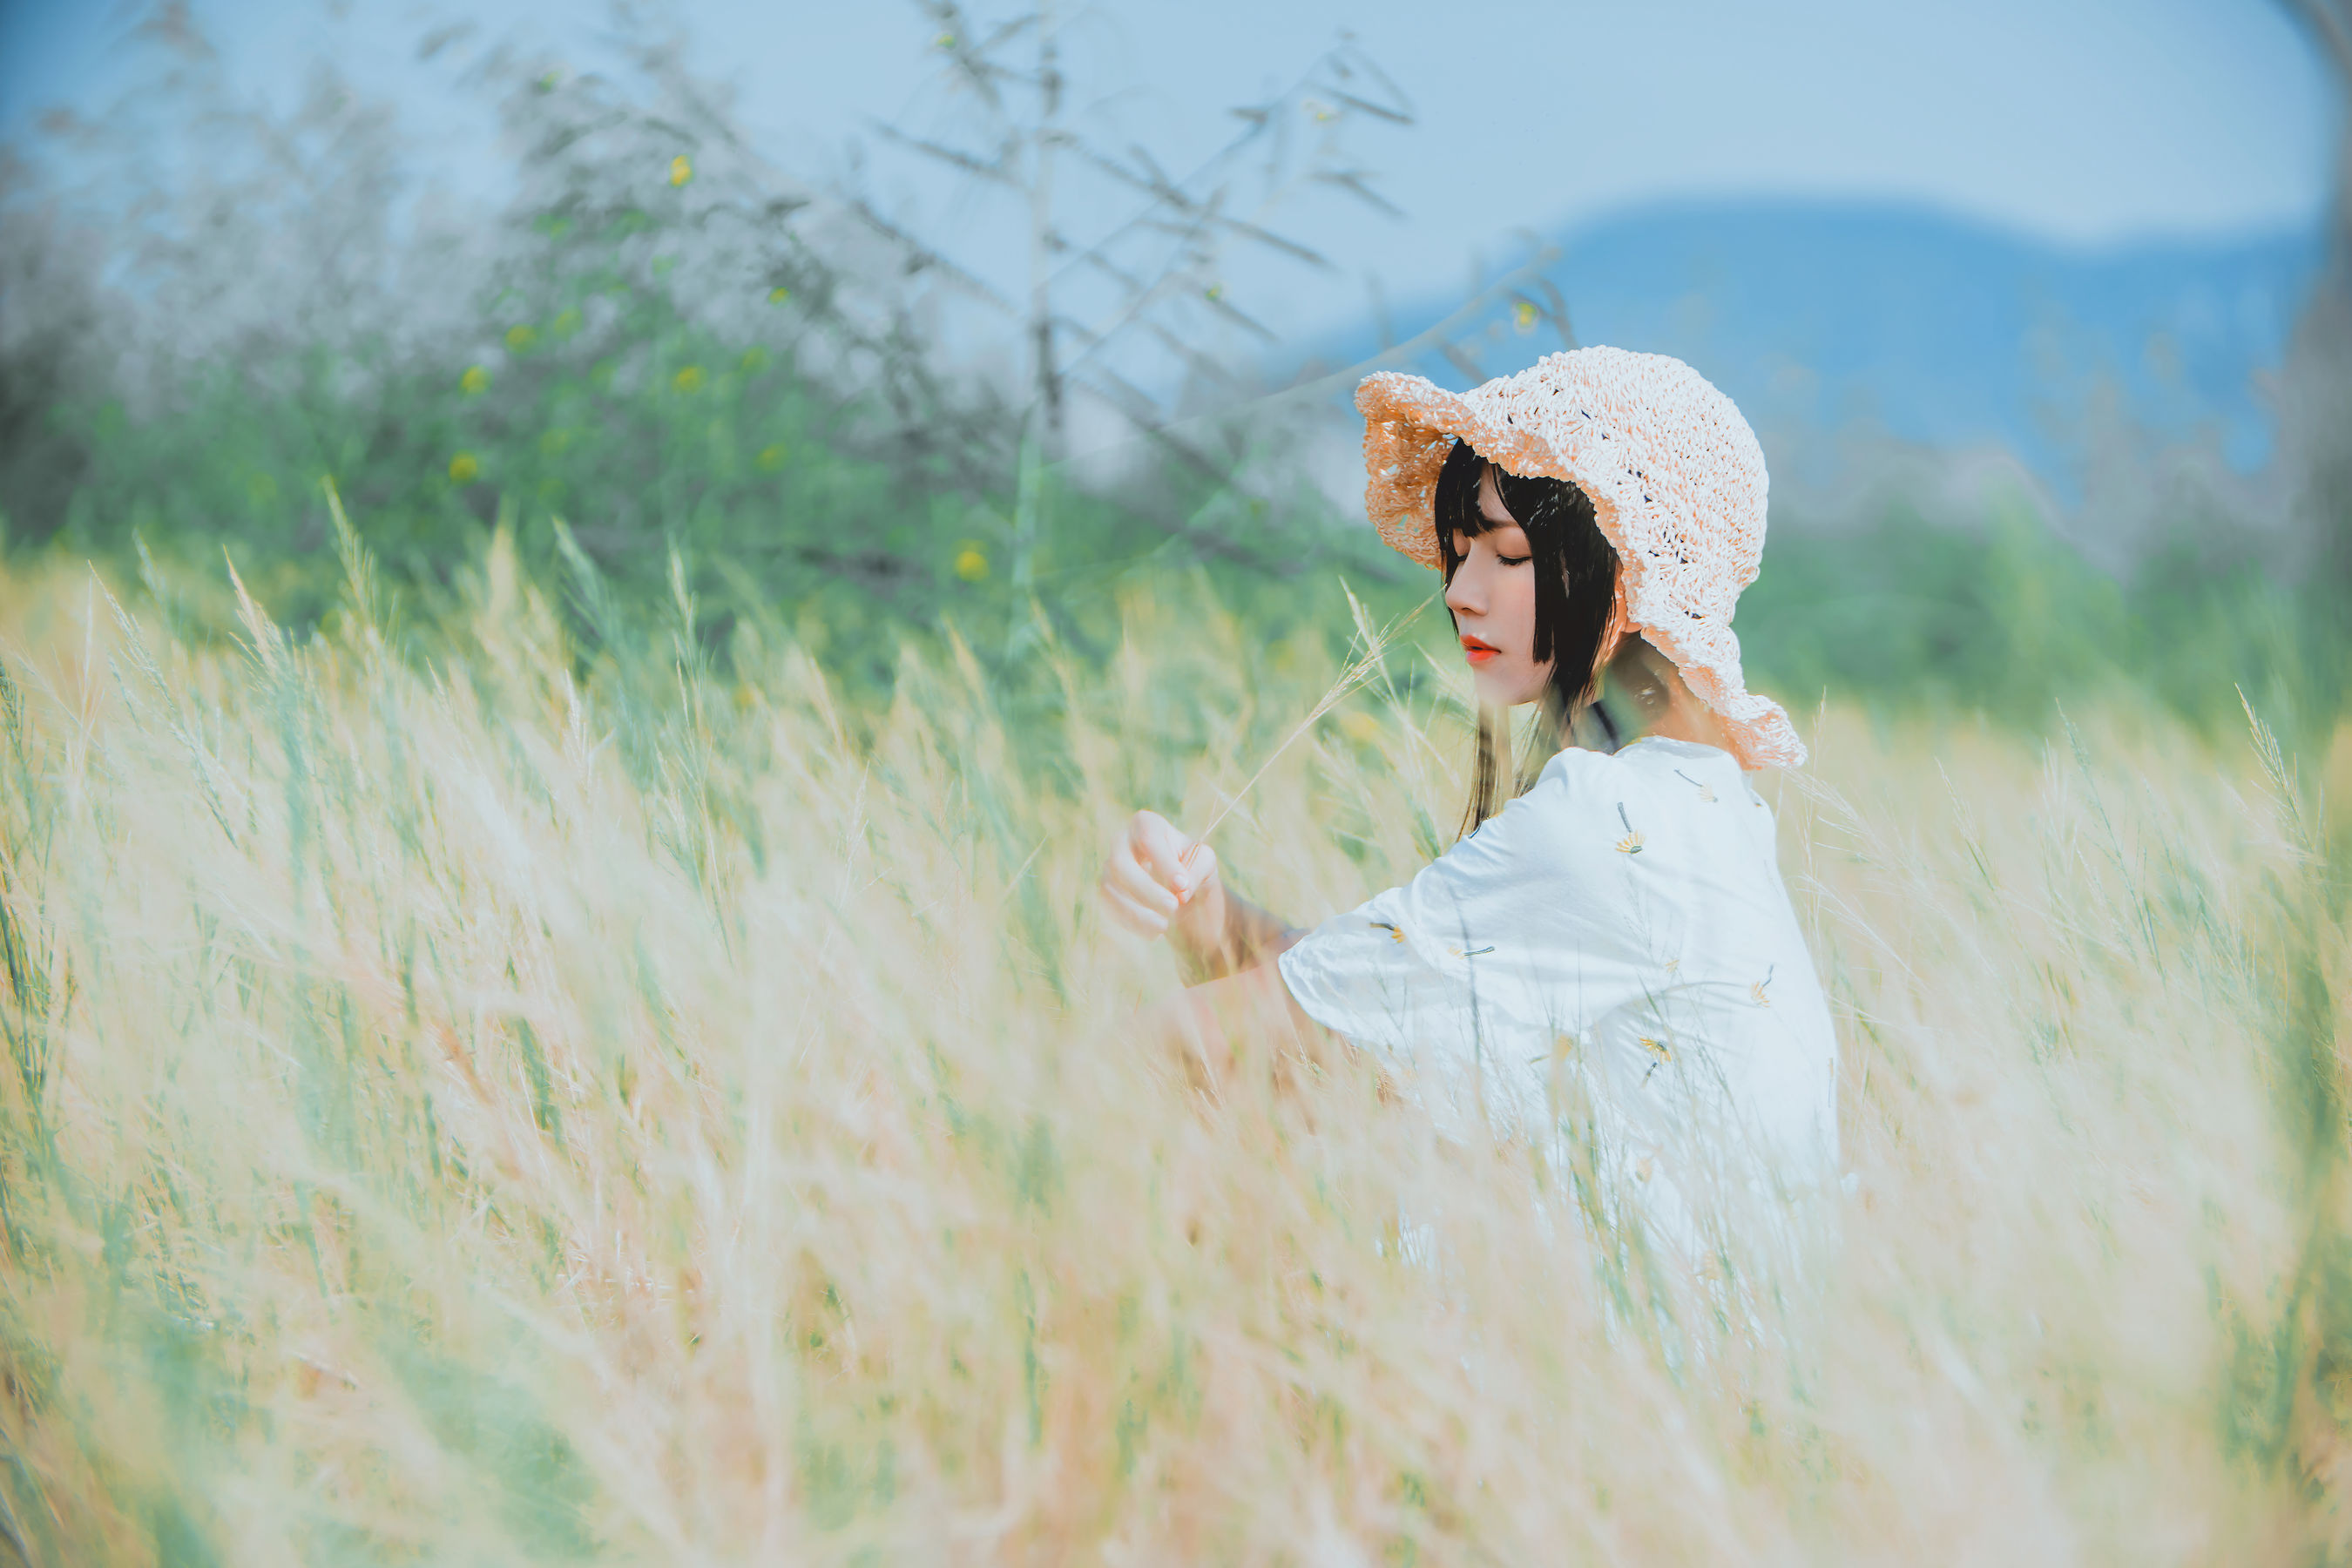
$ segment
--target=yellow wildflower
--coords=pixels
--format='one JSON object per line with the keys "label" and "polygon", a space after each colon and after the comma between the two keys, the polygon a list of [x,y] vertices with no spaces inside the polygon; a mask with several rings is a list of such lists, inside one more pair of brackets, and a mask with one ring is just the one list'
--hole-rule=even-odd
{"label": "yellow wildflower", "polygon": [[468,395],[478,395],[487,391],[490,384],[491,377],[485,368],[478,364],[468,368],[460,377],[460,389]]}
{"label": "yellow wildflower", "polygon": [[528,324],[519,324],[509,328],[505,334],[505,342],[509,351],[520,353],[528,350],[537,342],[538,334],[535,328]]}
{"label": "yellow wildflower", "polygon": [[958,552],[952,567],[958,576],[967,582],[976,583],[984,579],[990,572],[990,563],[986,555],[975,546],[968,544]]}
{"label": "yellow wildflower", "polygon": [[675,390],[682,394],[690,394],[699,391],[706,384],[706,374],[700,366],[690,364],[681,369],[674,375],[672,384]]}
{"label": "yellow wildflower", "polygon": [[792,292],[788,288],[778,286],[772,289],[767,297],[769,304],[780,304],[789,300]]}
{"label": "yellow wildflower", "polygon": [[475,455],[467,451],[458,451],[448,464],[448,476],[453,482],[459,484],[470,483],[480,475],[480,464]]}
{"label": "yellow wildflower", "polygon": [[691,163],[688,156],[681,154],[673,158],[669,166],[668,182],[673,188],[682,187],[692,178],[693,173]]}
{"label": "yellow wildflower", "polygon": [[783,465],[787,453],[786,447],[781,444],[772,444],[761,449],[756,456],[756,463],[761,470],[769,472],[779,471]]}
{"label": "yellow wildflower", "polygon": [[1517,302],[1514,310],[1514,321],[1517,331],[1523,335],[1532,331],[1539,313],[1537,308],[1532,302],[1523,300]]}
{"label": "yellow wildflower", "polygon": [[575,308],[567,308],[552,320],[551,328],[559,337],[568,336],[579,329],[583,319],[580,311]]}
{"label": "yellow wildflower", "polygon": [[1380,732],[1379,722],[1370,715],[1356,710],[1339,714],[1337,721],[1343,732],[1355,741],[1368,742],[1376,739]]}

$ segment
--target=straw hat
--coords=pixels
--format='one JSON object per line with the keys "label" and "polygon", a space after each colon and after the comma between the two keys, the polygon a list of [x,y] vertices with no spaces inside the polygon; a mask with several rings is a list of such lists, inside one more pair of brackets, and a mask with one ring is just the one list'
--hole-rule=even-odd
{"label": "straw hat", "polygon": [[1763,456],[1752,432],[1731,401],[1686,364],[1672,357],[1594,347],[1549,355],[1527,370],[1456,395],[1416,375],[1381,372],[1361,383],[1355,400],[1365,419],[1366,510],[1388,544],[1424,566],[1442,566],[1433,507],[1439,473],[1456,437],[1512,475],[1566,479],[1591,497],[1598,524],[1620,555],[1626,619],[1677,667],[1689,689],[1717,715],[1743,767],[1798,766],[1807,754],[1782,707],[1746,689],[1732,616],[1738,595],[1757,575],[1766,527],[1768,479]]}

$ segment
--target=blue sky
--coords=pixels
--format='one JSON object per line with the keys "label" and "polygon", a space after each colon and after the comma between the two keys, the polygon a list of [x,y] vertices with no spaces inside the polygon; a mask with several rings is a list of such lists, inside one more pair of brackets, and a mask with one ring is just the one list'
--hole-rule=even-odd
{"label": "blue sky", "polygon": [[[2308,226],[2324,199],[2341,107],[2317,59],[2276,0],[1815,0],[1766,6],[1719,0],[1528,4],[1221,0],[1064,2],[1063,26],[1087,123],[1103,137],[1148,141],[1172,165],[1204,150],[1232,124],[1222,110],[1287,79],[1345,25],[1412,98],[1420,123],[1362,136],[1359,151],[1406,216],[1399,221],[1335,202],[1295,215],[1295,227],[1399,295],[1459,286],[1475,253],[1503,259],[1515,228],[1549,228],[1654,201],[1707,196],[1881,198],[1927,205],[2068,247]],[[843,168],[846,142],[874,119],[951,134],[955,113],[920,15],[898,0],[704,1],[673,5],[698,68],[736,84],[742,117],[784,166],[818,173]],[[416,139],[423,176],[443,184],[490,182],[487,114],[450,87],[446,67],[415,63],[414,40],[452,17],[478,23],[476,47],[504,36],[579,68],[600,63],[604,10],[551,0],[491,0],[466,8],[384,0],[192,0],[239,90],[290,103],[310,58],[330,55],[363,88],[394,98]],[[100,113],[135,79],[119,39],[142,7],[99,0],[0,0],[0,134],[19,135],[53,101]],[[909,162],[881,155],[869,167],[885,204],[934,225],[977,221],[956,205],[969,198]],[[1274,306],[1301,319],[1361,310],[1360,285],[1276,282]]]}

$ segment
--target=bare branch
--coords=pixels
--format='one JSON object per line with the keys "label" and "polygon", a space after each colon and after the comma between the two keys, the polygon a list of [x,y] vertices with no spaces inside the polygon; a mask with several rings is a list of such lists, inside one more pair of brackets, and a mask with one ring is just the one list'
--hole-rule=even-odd
{"label": "bare branch", "polygon": [[1231,389],[1240,390],[1244,382],[1214,357],[1185,342],[1158,321],[1147,321],[1144,329],[1157,338],[1163,345],[1197,373]]}
{"label": "bare branch", "polygon": [[1351,36],[1328,57],[1334,69],[1344,81],[1359,71],[1379,87],[1407,124],[1414,121],[1411,99],[1397,83],[1383,71],[1370,55],[1354,45]]}
{"label": "bare branch", "polygon": [[1393,123],[1409,126],[1414,123],[1413,116],[1367,100],[1357,96],[1339,89],[1328,89],[1334,100],[1344,105]]}
{"label": "bare branch", "polygon": [[[1171,268],[1148,286],[1138,280],[1131,280],[1132,292],[1125,305],[1106,325],[1091,332],[1092,342],[1085,351],[1073,358],[1066,369],[1073,369],[1089,360],[1097,349],[1110,342],[1164,299],[1175,295],[1180,274]],[[1105,270],[1109,270],[1109,263],[1104,262]]]}
{"label": "bare branch", "polygon": [[1093,249],[1083,254],[1080,258],[1120,284],[1132,293],[1141,293],[1148,287],[1142,279],[1118,266],[1098,249]]}
{"label": "bare branch", "polygon": [[1202,295],[1202,301],[1213,310],[1268,343],[1278,342],[1278,335],[1233,305],[1224,298],[1221,289],[1213,289]]}
{"label": "bare branch", "polygon": [[1004,169],[1002,153],[998,163],[990,163],[977,157],[925,139],[908,135],[883,122],[869,121],[869,126],[886,140],[923,153],[979,176],[1013,188],[1021,188],[1018,181]]}
{"label": "bare branch", "polygon": [[450,45],[475,33],[477,29],[472,23],[457,23],[440,27],[427,34],[418,44],[415,58],[420,61],[430,61]]}
{"label": "bare branch", "polygon": [[1065,331],[1090,345],[1100,342],[1100,336],[1096,331],[1065,313],[1056,312],[1049,318],[1057,331]]}
{"label": "bare branch", "polygon": [[1196,204],[1154,167],[1143,174],[1139,174],[1116,161],[1079,143],[1074,143],[1073,149],[1080,158],[1113,178],[1181,211],[1192,211]]}
{"label": "bare branch", "polygon": [[[1072,380],[1127,416],[1138,431],[1210,479],[1223,479],[1225,469],[1191,444],[1180,438],[1161,418],[1156,400],[1109,371],[1097,367],[1086,377]],[[1224,542],[1211,538],[1195,542],[1223,546]],[[1194,531],[1189,528],[1179,531],[1189,539],[1195,538]]]}
{"label": "bare branch", "polygon": [[[1278,228],[1269,216],[1281,202],[1315,184],[1331,184],[1391,216],[1402,211],[1372,188],[1370,171],[1346,164],[1335,139],[1351,113],[1398,125],[1414,122],[1410,101],[1345,36],[1285,90],[1233,110],[1239,125],[1224,144],[1180,179],[1139,144],[1114,153],[1055,125],[1050,102],[1034,112],[1020,95],[999,90],[1026,81],[1050,98],[1059,79],[1051,51],[1049,14],[1033,3],[1009,22],[982,35],[961,0],[916,0],[919,10],[943,29],[934,44],[980,91],[990,119],[980,137],[995,142],[994,156],[880,125],[881,137],[962,174],[1032,194],[1034,209],[1046,198],[1024,180],[1023,147],[1055,148],[1136,198],[1136,210],[1102,230],[1090,220],[1073,239],[1055,221],[1066,214],[1033,209],[1030,230],[1051,262],[1030,280],[1033,299],[1017,308],[858,201],[848,205],[856,216],[903,249],[910,270],[937,267],[944,279],[1028,325],[1045,342],[1059,334],[1074,351],[1057,371],[1066,381],[1082,366],[1093,379],[1088,387],[1142,423],[1155,401],[1118,377],[1108,362],[1135,333],[1145,333],[1190,374],[1231,388],[1242,379],[1199,342],[1202,311],[1266,344],[1279,335],[1227,298],[1218,279],[1224,253],[1245,243],[1323,271],[1334,269],[1328,256]],[[1071,320],[1057,289],[1080,268],[1109,282],[1115,298],[1094,328]],[[1039,63],[1028,71],[1009,58],[1008,47],[1024,39],[1039,41]],[[1318,137],[1297,123],[1304,101],[1330,127]]]}
{"label": "bare branch", "polygon": [[1482,383],[1488,379],[1481,367],[1463,350],[1454,342],[1448,341],[1438,345],[1440,353],[1453,364],[1459,369],[1474,383]]}
{"label": "bare branch", "polygon": [[565,151],[581,141],[604,131],[628,122],[629,117],[622,111],[614,110],[599,119],[583,122],[551,132],[533,147],[532,155],[541,159],[549,159]]}
{"label": "bare branch", "polygon": [[960,288],[1006,314],[1018,317],[1019,310],[983,282],[885,218],[863,200],[845,199],[845,208],[878,234],[902,247],[908,257],[907,271],[932,270],[956,284]]}
{"label": "bare branch", "polygon": [[1171,190],[1177,189],[1176,184],[1145,147],[1139,143],[1130,143],[1128,151],[1129,156],[1144,168],[1157,187]]}
{"label": "bare branch", "polygon": [[698,148],[701,138],[689,129],[668,121],[653,116],[643,116],[638,122],[646,128],[663,132]]}
{"label": "bare branch", "polygon": [[811,205],[808,198],[790,198],[779,197],[766,201],[756,213],[742,202],[722,201],[712,204],[695,216],[692,220],[697,227],[709,227],[714,218],[731,217],[739,220],[748,228],[758,231],[766,225],[781,221],[795,211]]}
{"label": "bare branch", "polygon": [[[1191,212],[1202,205],[1182,195],[1184,189],[1219,167],[1232,162],[1271,130],[1276,145],[1269,152],[1268,179],[1280,165],[1289,118],[1274,111],[1316,85],[1318,73],[1329,68],[1336,56],[1326,56],[1284,91],[1258,105],[1239,107],[1232,111],[1249,126],[1211,155],[1181,181],[1170,179],[1153,163],[1150,170],[1159,182],[1148,187],[1147,193]],[[1152,228],[1197,239],[1197,230],[1173,228],[1156,217],[1149,206],[1097,240],[1094,249],[1106,250],[1138,228]],[[1402,94],[1366,59],[1359,58],[1358,65],[1378,79],[1391,96],[1402,101]],[[1129,169],[1110,170],[1130,184],[1139,177]],[[1223,201],[1222,189],[1207,201],[1213,207]],[[1070,262],[1054,274],[1057,281],[1076,262]],[[1382,205],[1378,197],[1363,192],[1377,205]]]}
{"label": "bare branch", "polygon": [[1037,20],[1034,11],[1017,17],[976,44],[971,41],[970,20],[953,0],[918,0],[919,7],[940,31],[934,44],[948,55],[951,68],[974,89],[992,111],[1002,113],[1004,106],[996,84],[1013,74],[990,58],[993,52]]}
{"label": "bare branch", "polygon": [[1579,345],[1579,341],[1572,325],[1564,300],[1558,289],[1548,278],[1538,278],[1537,282],[1551,306],[1553,323],[1561,340],[1563,350],[1575,350]]}
{"label": "bare branch", "polygon": [[1031,11],[1004,23],[980,46],[978,52],[989,55],[1038,24],[1041,18],[1037,12]]}
{"label": "bare branch", "polygon": [[1560,337],[1564,348],[1572,349],[1577,345],[1561,295],[1549,279],[1539,277],[1534,280],[1534,289],[1545,297],[1540,302],[1523,292],[1515,291],[1509,296],[1517,306],[1548,321]]}
{"label": "bare branch", "polygon": [[1411,337],[1350,366],[1286,387],[1276,396],[1286,402],[1319,395],[1344,386],[1350,386],[1375,370],[1411,363],[1438,345],[1450,342],[1453,335],[1462,325],[1478,319],[1498,300],[1517,289],[1531,286],[1560,255],[1557,247],[1546,246],[1535,253],[1519,267],[1492,285],[1475,293],[1444,319]]}
{"label": "bare branch", "polygon": [[1241,237],[1282,252],[1322,270],[1334,270],[1333,265],[1322,253],[1240,218],[1225,217],[1216,220],[1226,229]]}
{"label": "bare branch", "polygon": [[1405,216],[1402,209],[1369,187],[1364,182],[1364,172],[1357,170],[1317,171],[1308,177],[1319,182],[1336,184],[1347,190],[1375,208],[1390,216],[1402,218]]}

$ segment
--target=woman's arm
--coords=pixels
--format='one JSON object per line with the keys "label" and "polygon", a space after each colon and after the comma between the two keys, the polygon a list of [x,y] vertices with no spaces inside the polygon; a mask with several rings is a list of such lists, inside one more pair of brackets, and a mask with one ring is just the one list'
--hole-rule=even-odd
{"label": "woman's arm", "polygon": [[1211,914],[1202,921],[1217,934],[1208,942],[1181,940],[1171,927],[1180,973],[1187,987],[1197,987],[1267,966],[1271,960],[1299,940],[1305,932],[1219,886],[1213,895],[1222,906],[1222,918]]}
{"label": "woman's arm", "polygon": [[1322,1061],[1336,1040],[1297,1006],[1276,965],[1263,963],[1226,976],[1196,984],[1145,1012],[1139,1020],[1149,1040],[1181,1066],[1193,1085],[1218,1099],[1249,1067],[1255,1049],[1265,1050],[1264,1063],[1279,1087],[1298,1063]]}
{"label": "woman's arm", "polygon": [[1218,1098],[1259,1048],[1278,1086],[1297,1064],[1325,1061],[1330,1048],[1346,1048],[1297,1005],[1273,960],[1305,933],[1223,889],[1213,852],[1150,812],[1139,812],[1105,867],[1100,885],[1108,910],[1118,922],[1145,937],[1169,937],[1187,990],[1146,1011],[1139,1020],[1148,1041],[1180,1064],[1194,1086]]}

